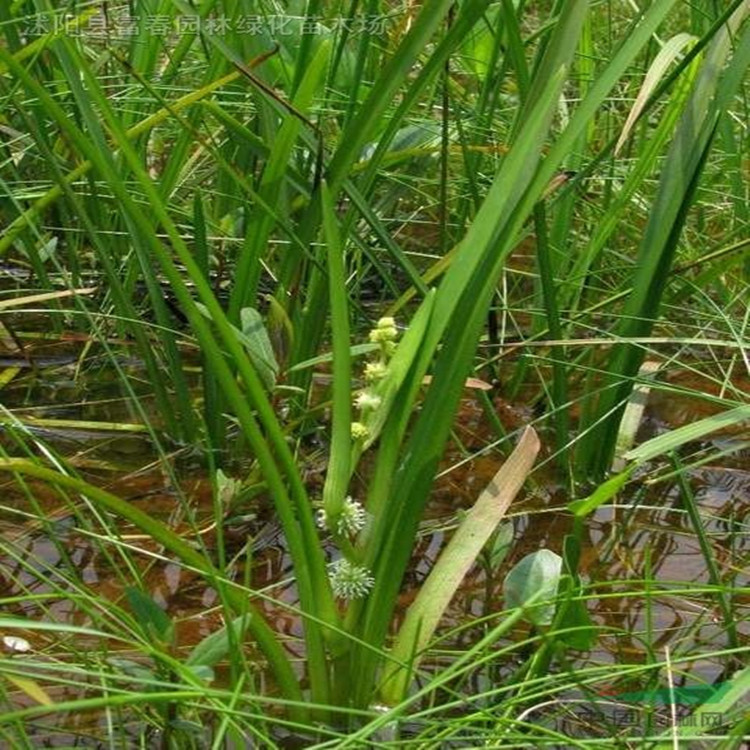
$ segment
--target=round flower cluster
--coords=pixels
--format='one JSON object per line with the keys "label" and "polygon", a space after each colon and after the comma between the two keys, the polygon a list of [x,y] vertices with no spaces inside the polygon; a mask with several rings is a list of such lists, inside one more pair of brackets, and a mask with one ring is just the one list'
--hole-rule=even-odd
{"label": "round flower cluster", "polygon": [[393,317],[383,317],[378,320],[376,327],[370,332],[369,336],[371,343],[379,343],[391,341],[395,341],[398,336],[398,331]]}
{"label": "round flower cluster", "polygon": [[334,595],[338,598],[351,600],[364,598],[373,588],[375,581],[370,572],[366,567],[354,564],[345,559],[341,559],[331,564],[329,576]]}
{"label": "round flower cluster", "polygon": [[364,440],[368,437],[370,433],[368,428],[363,423],[359,422],[353,422],[351,425],[351,435],[354,440]]}
{"label": "round flower cluster", "polygon": [[367,381],[372,383],[383,379],[387,373],[388,369],[386,364],[381,361],[367,363],[365,367],[364,376]]}
{"label": "round flower cluster", "polygon": [[348,496],[344,501],[341,512],[335,522],[335,528],[331,529],[328,515],[324,509],[320,509],[317,514],[317,523],[319,527],[324,530],[334,530],[339,536],[353,536],[363,529],[367,521],[367,513],[362,504]]}
{"label": "round flower cluster", "polygon": [[359,419],[352,424],[352,440],[357,441],[366,441],[371,435],[368,425],[368,417],[382,405],[382,397],[377,393],[378,387],[388,374],[388,363],[396,348],[396,340],[399,334],[393,317],[384,317],[379,319],[374,329],[369,332],[370,342],[380,344],[380,353],[376,360],[366,363],[364,373],[364,379],[369,384],[367,389],[360,391],[354,402],[359,411]]}

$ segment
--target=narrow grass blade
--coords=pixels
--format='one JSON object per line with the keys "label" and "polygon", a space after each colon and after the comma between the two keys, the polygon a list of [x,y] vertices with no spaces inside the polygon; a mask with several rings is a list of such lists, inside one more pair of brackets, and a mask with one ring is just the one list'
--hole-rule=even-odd
{"label": "narrow grass blade", "polygon": [[323,495],[325,512],[329,522],[329,528],[334,528],[341,513],[350,478],[352,389],[349,318],[344,257],[331,195],[324,182],[321,191],[323,226],[323,233],[326,240],[329,276],[328,281],[332,327],[333,353],[333,418],[331,448]]}
{"label": "narrow grass blade", "polygon": [[680,33],[669,39],[664,45],[650,66],[631,110],[629,114],[614,150],[614,155],[617,156],[628,139],[635,125],[642,113],[649,99],[657,88],[660,81],[673,61],[678,58],[684,48],[697,40],[692,34]]}
{"label": "narrow grass blade", "polygon": [[698,421],[670,431],[646,442],[625,454],[624,459],[638,463],[644,463],[675,450],[685,444],[699,440],[711,433],[738,425],[750,420],[750,405],[742,405],[728,411]]}

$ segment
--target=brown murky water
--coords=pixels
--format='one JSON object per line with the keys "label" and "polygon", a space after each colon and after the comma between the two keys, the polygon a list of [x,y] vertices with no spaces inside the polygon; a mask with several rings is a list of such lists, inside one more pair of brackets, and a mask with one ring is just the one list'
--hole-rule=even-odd
{"label": "brown murky water", "polygon": [[[602,507],[588,526],[582,562],[583,576],[597,584],[588,606],[592,617],[603,629],[595,651],[576,655],[576,667],[621,663],[642,664],[669,646],[673,656],[707,653],[724,648],[726,639],[716,601],[699,590],[709,583],[705,560],[673,479],[645,485],[637,506]],[[90,620],[84,608],[60,592],[72,585],[67,569],[74,568],[83,586],[103,599],[124,608],[124,588],[133,580],[114,549],[106,553],[92,538],[107,531],[78,500],[66,501],[59,493],[36,481],[29,484],[35,508],[6,475],[0,478],[0,585],[6,598],[24,594],[25,600],[7,604],[4,613],[85,626]],[[189,451],[175,446],[164,469],[146,435],[28,424],[27,445],[37,438],[77,467],[84,478],[128,500],[215,553],[216,535],[211,485]],[[86,368],[81,371],[79,358],[86,343],[68,340],[33,346],[34,367],[16,351],[5,352],[0,368],[19,370],[2,388],[4,408],[21,418],[134,422],[115,377],[96,365],[96,355],[87,350]],[[503,462],[499,452],[484,450],[495,437],[477,398],[468,389],[455,426],[456,437],[435,487],[400,603],[405,610],[454,526],[457,511],[472,504]],[[750,509],[750,448],[746,448],[689,472],[689,480],[704,519],[706,532],[723,577],[741,591],[733,601],[739,638],[747,644],[750,599],[748,513]],[[562,540],[572,529],[571,516],[563,510],[570,497],[550,477],[549,464],[535,473],[527,491],[510,510],[515,539],[505,565],[489,582],[481,566],[468,576],[445,616],[446,631],[502,609],[501,583],[504,572],[527,553],[545,547],[560,553]],[[271,508],[262,494],[224,519],[227,558],[236,557],[236,576],[243,576],[249,564],[251,585],[271,597],[257,603],[275,629],[288,636],[290,648],[301,655],[299,620],[283,606],[294,602],[289,556]],[[145,587],[176,624],[178,653],[184,654],[223,623],[217,595],[200,577],[158,557],[158,548],[132,528],[117,526],[122,542],[147,553],[135,555]],[[689,396],[654,393],[641,430],[641,439],[705,416],[716,408]],[[494,410],[508,432],[534,420],[532,410],[494,397]],[[70,716],[47,738],[51,744],[69,743],[75,734],[96,733],[90,721]],[[59,655],[64,645],[58,634],[26,634],[34,652]],[[719,677],[727,663],[707,656],[683,666],[709,680]],[[469,626],[441,644],[443,654],[474,642],[483,630]],[[715,434],[707,447],[720,449],[748,434]],[[55,701],[81,695],[78,687],[50,689]],[[137,360],[122,363],[136,387],[142,377]],[[6,419],[2,442],[8,452],[19,453]],[[320,485],[320,473],[308,472],[312,493]],[[695,385],[689,374],[675,377],[686,389]],[[102,645],[79,638],[76,650]],[[645,578],[653,579],[651,595],[644,595]],[[147,398],[148,384],[142,381],[140,393]]]}

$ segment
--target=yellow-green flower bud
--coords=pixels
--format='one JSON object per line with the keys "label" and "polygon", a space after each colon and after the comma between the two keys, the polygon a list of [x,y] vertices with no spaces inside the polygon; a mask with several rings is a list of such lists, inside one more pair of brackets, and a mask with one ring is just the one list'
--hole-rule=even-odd
{"label": "yellow-green flower bud", "polygon": [[395,341],[398,337],[398,330],[395,324],[394,318],[390,317],[384,317],[379,320],[374,330],[370,331],[369,338],[372,343],[383,343]]}
{"label": "yellow-green flower bud", "polygon": [[374,382],[382,379],[387,373],[388,369],[385,363],[379,361],[377,362],[366,363],[364,375],[365,379],[369,382]]}

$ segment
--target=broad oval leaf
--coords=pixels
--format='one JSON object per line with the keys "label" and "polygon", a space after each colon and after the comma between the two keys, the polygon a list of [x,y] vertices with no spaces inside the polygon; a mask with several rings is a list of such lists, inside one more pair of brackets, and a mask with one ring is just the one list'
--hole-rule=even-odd
{"label": "broad oval leaf", "polygon": [[556,605],[555,598],[557,594],[562,570],[562,558],[551,550],[541,549],[524,557],[507,575],[503,586],[505,603],[508,608],[528,607],[525,616],[528,621],[537,626],[543,626],[551,624]]}

